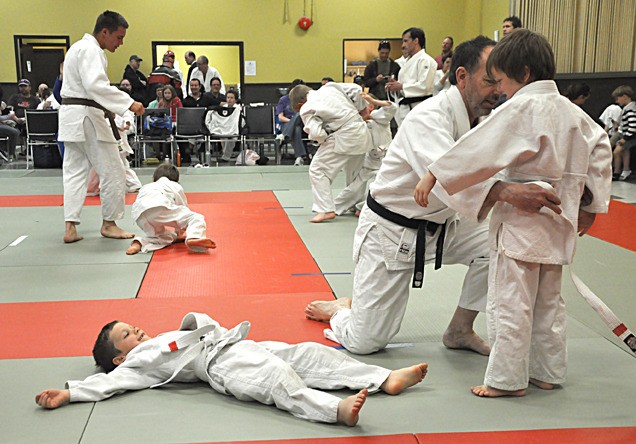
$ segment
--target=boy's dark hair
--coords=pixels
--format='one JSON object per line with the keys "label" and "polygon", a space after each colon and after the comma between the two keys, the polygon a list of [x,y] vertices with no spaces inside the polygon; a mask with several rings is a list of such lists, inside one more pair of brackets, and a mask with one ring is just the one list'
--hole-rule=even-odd
{"label": "boy's dark hair", "polygon": [[[520,83],[529,83],[541,80],[553,80],[556,72],[556,67],[554,53],[547,39],[541,34],[525,29],[520,29],[505,36],[495,47],[490,54],[486,67],[488,74],[492,75],[493,68]],[[526,67],[529,71],[529,78],[524,82]]]}
{"label": "boy's dark hair", "polygon": [[114,358],[122,352],[115,348],[113,341],[110,339],[110,335],[115,324],[121,321],[115,320],[105,325],[100,332],[93,348],[93,355],[96,365],[102,368],[107,374],[116,368],[116,366],[113,361]]}
{"label": "boy's dark hair", "polygon": [[237,90],[233,89],[228,89],[230,90],[226,91],[226,99],[228,94],[233,94],[235,97],[235,99],[238,103],[239,99],[239,94]]}
{"label": "boy's dark hair", "polygon": [[127,22],[123,16],[116,12],[107,10],[98,16],[93,32],[93,35],[96,35],[100,33],[103,28],[107,29],[110,33],[117,31],[119,27],[128,28],[129,26]]}
{"label": "boy's dark hair", "polygon": [[175,182],[179,182],[179,172],[176,166],[167,163],[163,163],[158,166],[155,170],[153,174],[153,181],[157,182],[156,181],[162,177],[166,177],[170,180]]}
{"label": "boy's dark hair", "polygon": [[380,40],[378,47],[378,51],[380,51],[382,49],[386,49],[391,50],[391,46],[389,41],[387,40],[382,40],[381,42]]}
{"label": "boy's dark hair", "polygon": [[569,85],[564,93],[564,94],[568,99],[572,100],[576,99],[581,96],[588,97],[590,94],[591,89],[586,83],[582,82],[580,83],[574,83]]}
{"label": "boy's dark hair", "polygon": [[403,36],[407,33],[409,33],[412,40],[413,40],[417,39],[419,44],[422,49],[425,49],[426,45],[426,42],[425,33],[422,28],[412,27],[403,32],[402,35]]}
{"label": "boy's dark hair", "polygon": [[507,21],[511,23],[514,29],[523,27],[522,26],[522,23],[519,17],[515,16],[511,16],[504,19],[502,22],[506,22]]}
{"label": "boy's dark hair", "polygon": [[618,97],[625,95],[629,97],[633,100],[634,100],[634,92],[632,88],[628,85],[621,85],[615,89],[612,93],[612,96],[615,101]]}
{"label": "boy's dark hair", "polygon": [[496,45],[495,41],[482,35],[479,35],[473,39],[460,43],[454,51],[452,56],[452,60],[450,69],[449,82],[453,85],[457,85],[456,72],[459,67],[464,67],[468,73],[473,74],[480,64],[483,52],[485,48]]}

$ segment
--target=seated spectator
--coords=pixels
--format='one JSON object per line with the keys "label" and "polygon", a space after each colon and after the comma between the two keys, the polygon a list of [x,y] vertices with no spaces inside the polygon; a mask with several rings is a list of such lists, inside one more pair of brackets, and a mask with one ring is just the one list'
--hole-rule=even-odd
{"label": "seated spectator", "polygon": [[[208,111],[206,118],[206,126],[211,134],[224,136],[235,135],[239,135],[239,130],[241,107],[238,103],[238,96],[236,90],[229,90],[226,94],[226,101],[221,104],[222,108]],[[221,141],[222,151],[222,155],[219,159],[219,162],[229,162],[238,138],[232,138]],[[231,112],[226,108],[232,108]]]}
{"label": "seated spectator", "polygon": [[433,95],[437,95],[440,91],[447,90],[451,87],[450,82],[448,78],[450,74],[450,68],[452,61],[452,56],[445,56],[443,59],[443,64],[442,69],[437,70],[436,73],[434,83],[434,90]]}
{"label": "seated spectator", "polygon": [[7,104],[15,112],[17,127],[21,132],[22,134],[26,134],[25,119],[25,110],[28,109],[35,110],[40,102],[41,101],[31,94],[31,86],[30,81],[26,79],[21,79],[18,84],[19,92],[11,96]]}
{"label": "seated spectator", "polygon": [[622,110],[621,106],[615,103],[612,103],[606,108],[600,116],[599,119],[608,135],[610,138],[610,143],[613,150],[617,141],[621,139],[621,135],[619,131],[620,121]]}
{"label": "seated spectator", "polygon": [[147,91],[147,77],[139,70],[141,62],[144,60],[136,55],[131,55],[129,59],[129,63],[125,68],[123,79],[127,80],[131,86],[130,94],[133,99],[146,105]]}
{"label": "seated spectator", "polygon": [[221,94],[225,94],[225,86],[220,74],[218,70],[212,66],[209,66],[209,59],[204,55],[202,55],[197,58],[197,68],[193,70],[191,75],[191,79],[195,78],[199,79],[202,85],[210,85],[211,81],[216,77],[219,81],[221,85],[219,90]]}
{"label": "seated spectator", "polygon": [[452,57],[453,51],[454,39],[450,36],[446,36],[442,43],[442,50],[441,54],[434,58],[438,64],[437,69],[439,70],[443,69],[443,62],[446,57]]}
{"label": "seated spectator", "polygon": [[378,57],[374,59],[366,66],[363,77],[364,79],[364,86],[368,87],[368,92],[376,97],[380,100],[387,100],[388,96],[385,87],[388,79],[392,77],[396,79],[400,70],[400,66],[397,62],[392,60],[389,56],[391,48],[390,43],[386,40],[379,42],[378,51]]}
{"label": "seated spectator", "polygon": [[166,86],[159,86],[155,89],[155,94],[156,96],[155,100],[151,101],[148,106],[148,108],[153,109],[159,108],[159,103],[163,98],[163,90]]}
{"label": "seated spectator", "polygon": [[[304,135],[303,128],[303,123],[298,113],[293,110],[290,101],[288,93],[280,98],[275,111],[280,125],[280,134],[287,140],[291,140],[292,147],[296,158],[294,164],[296,166],[304,165],[305,160],[307,157],[307,150],[303,140]],[[288,90],[290,91],[296,86],[306,84],[302,79],[295,79],[292,83]]]}
{"label": "seated spectator", "polygon": [[3,90],[0,86],[0,136],[8,138],[6,145],[6,151],[1,148],[0,149],[10,162],[15,158],[15,152],[18,138],[20,135],[20,131],[16,128],[17,122],[17,118],[14,111],[8,110],[6,104],[3,100]]}
{"label": "seated spectator", "polygon": [[209,103],[208,107],[211,106],[217,106],[226,101],[226,97],[221,91],[223,85],[221,79],[217,77],[213,77],[210,82],[210,92],[202,94]]}
{"label": "seated spectator", "polygon": [[199,79],[197,78],[191,80],[189,85],[190,95],[185,98],[183,102],[183,107],[201,107],[206,108],[211,106],[211,102],[209,98],[204,95],[205,90]]}
{"label": "seated spectator", "polygon": [[581,82],[582,83],[576,83],[570,84],[566,90],[563,95],[569,99],[573,103],[579,106],[581,106],[586,102],[590,95],[591,90],[589,86],[585,83]]}
{"label": "seated spectator", "polygon": [[59,109],[60,105],[59,104],[53,95],[52,91],[47,88],[40,92],[40,97],[42,101],[38,104],[37,109],[40,110],[48,110]]}
{"label": "seated spectator", "polygon": [[132,86],[129,80],[125,78],[121,80],[119,87],[119,89],[131,95],[132,91]]}

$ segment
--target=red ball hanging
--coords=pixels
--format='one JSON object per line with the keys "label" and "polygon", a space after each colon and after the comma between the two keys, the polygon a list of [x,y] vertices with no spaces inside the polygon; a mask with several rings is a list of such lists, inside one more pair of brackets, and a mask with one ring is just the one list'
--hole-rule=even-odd
{"label": "red ball hanging", "polygon": [[300,18],[298,22],[298,26],[302,29],[306,31],[307,30],[311,27],[313,23],[311,19],[308,17],[304,16]]}

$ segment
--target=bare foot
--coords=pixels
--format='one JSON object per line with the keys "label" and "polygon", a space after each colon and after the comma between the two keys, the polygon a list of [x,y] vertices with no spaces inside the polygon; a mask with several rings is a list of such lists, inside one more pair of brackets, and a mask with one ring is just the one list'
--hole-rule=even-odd
{"label": "bare foot", "polygon": [[131,244],[131,246],[127,249],[126,254],[129,255],[133,255],[139,253],[141,250],[142,246],[140,242],[136,240],[134,240]]}
{"label": "bare foot", "polygon": [[556,384],[549,383],[533,378],[529,378],[529,382],[534,385],[541,389],[546,390],[550,390],[554,389],[555,385]]}
{"label": "bare foot", "polygon": [[366,400],[368,389],[362,389],[361,391],[340,401],[338,405],[337,417],[337,421],[348,426],[355,426],[359,419],[359,413]]}
{"label": "bare foot", "polygon": [[513,391],[500,390],[495,388],[483,385],[471,387],[472,393],[480,397],[498,397],[509,396],[520,397],[526,395],[526,389],[522,389]]}
{"label": "bare foot", "polygon": [[134,237],[134,234],[127,232],[116,225],[115,221],[108,221],[104,220],[101,229],[101,234],[103,237],[115,239],[130,239]]}
{"label": "bare foot", "polygon": [[360,217],[361,212],[360,210],[356,210],[354,214],[356,218],[357,217]]}
{"label": "bare foot", "polygon": [[464,349],[474,351],[482,355],[488,356],[490,353],[490,346],[472,330],[467,333],[461,333],[448,328],[443,335],[443,344],[450,349]]}
{"label": "bare foot", "polygon": [[344,297],[331,301],[314,301],[308,304],[305,309],[305,314],[307,319],[324,322],[329,322],[332,316],[341,309],[346,308],[351,308],[351,298]]}
{"label": "bare foot", "polygon": [[335,219],[336,217],[336,213],[334,212],[329,212],[325,213],[317,213],[311,220],[310,218],[310,222],[315,223],[319,223],[328,220]]}
{"label": "bare foot", "polygon": [[216,248],[216,244],[211,240],[207,238],[192,238],[185,241],[187,247],[192,251],[197,253],[201,253],[205,252],[209,249],[213,249]]}
{"label": "bare foot", "polygon": [[427,373],[428,368],[428,364],[424,363],[419,364],[392,371],[381,386],[381,390],[390,395],[397,395],[407,388],[419,383],[423,380]]}
{"label": "bare foot", "polygon": [[71,222],[65,222],[65,233],[63,239],[65,244],[66,243],[71,243],[79,241],[83,239],[83,237],[79,235],[78,234],[77,232],[75,223]]}

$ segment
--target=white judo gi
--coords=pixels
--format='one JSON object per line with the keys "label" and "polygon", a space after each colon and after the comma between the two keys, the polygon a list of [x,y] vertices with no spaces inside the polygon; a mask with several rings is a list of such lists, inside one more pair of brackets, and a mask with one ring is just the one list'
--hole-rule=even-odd
{"label": "white judo gi", "polygon": [[[505,168],[506,180],[513,182],[541,181],[552,185],[561,200],[562,215],[543,207],[539,213],[525,213],[502,201],[495,204],[490,223],[490,240],[491,256],[488,304],[488,328],[491,351],[484,384],[503,390],[519,390],[527,387],[529,378],[555,384],[564,383],[567,366],[565,305],[561,295],[562,265],[572,263],[576,243],[579,207],[585,186],[591,191],[592,202],[580,208],[591,213],[607,213],[611,188],[611,150],[606,132],[583,111],[560,94],[554,81],[537,81],[523,87],[476,129],[467,134],[446,154],[430,166],[430,170],[449,193],[455,193],[489,178]],[[467,200],[466,205],[472,213],[480,210]]]}
{"label": "white judo gi", "polygon": [[[98,401],[129,390],[137,390],[159,386],[169,381],[180,382],[207,381],[213,389],[220,393],[233,396],[244,401],[255,401],[276,406],[300,418],[322,422],[336,422],[338,405],[341,399],[319,389],[332,390],[347,388],[354,390],[366,388],[371,392],[377,391],[390,374],[390,370],[362,363],[333,348],[310,342],[293,345],[272,341],[256,342],[245,339],[251,325],[246,321],[228,330],[204,314],[190,313],[184,317],[179,331],[169,332],[143,342],[128,353],[124,362],[111,372],[95,374],[82,381],[67,381],[71,402],[91,402]],[[186,335],[202,327],[206,330],[200,341],[174,351],[169,351]]]}
{"label": "white judo gi", "polygon": [[399,106],[395,119],[398,125],[401,125],[405,118],[412,108],[418,104],[417,102],[410,105],[404,104],[404,99],[408,99],[432,96],[434,92],[435,74],[437,67],[437,62],[422,49],[413,55],[407,58],[398,74],[398,80],[402,85],[402,90],[392,94]]}
{"label": "white judo gi", "polygon": [[[393,140],[375,180],[370,187],[371,195],[385,208],[409,218],[428,220],[446,225],[443,264],[465,264],[468,268],[458,306],[469,310],[485,311],[486,307],[488,263],[487,226],[465,217],[459,216],[448,205],[457,198],[457,205],[462,206],[461,197],[451,197],[440,187],[433,188],[427,208],[420,207],[415,201],[413,195],[415,187],[426,171],[426,166],[446,152],[470,127],[469,117],[459,90],[454,86],[413,109]],[[416,230],[399,226],[377,215],[365,205],[360,216],[354,240],[353,254],[355,267],[351,309],[341,309],[329,320],[334,338],[351,352],[361,354],[371,353],[385,347],[398,332],[406,309],[414,269]],[[483,203],[495,181],[473,187],[473,194],[468,199]],[[426,263],[433,261],[439,231],[426,237]]]}
{"label": "white judo gi", "polygon": [[[65,221],[79,223],[82,207],[85,200],[89,171],[92,165],[101,179],[102,219],[108,221],[115,221],[124,218],[125,202],[125,169],[120,157],[116,140],[102,110],[84,105],[61,105],[59,112],[59,129],[58,140],[65,142],[65,152],[63,166],[64,200]],[[123,115],[133,103],[133,99],[126,93],[111,85],[106,73],[107,61],[105,54],[94,37],[86,33],[81,40],[72,45],[65,57],[64,80],[61,91],[62,98],[76,98],[93,100],[115,114]]]}
{"label": "white judo gi", "polygon": [[[136,130],[135,117],[133,113],[128,110],[123,116],[115,115],[115,122],[118,128],[121,137],[120,156],[125,169],[125,181],[127,192],[135,192],[139,190],[142,185],[136,173],[130,166],[127,156],[134,153],[128,141],[128,134],[134,134]],[[89,175],[87,187],[87,196],[95,196],[100,194],[100,179],[95,170],[95,168],[91,168]],[[121,130],[129,121],[131,125],[127,131]]]}
{"label": "white judo gi", "polygon": [[205,124],[211,136],[238,136],[221,140],[222,150],[222,159],[229,161],[238,138],[241,121],[241,105],[236,104],[233,108],[233,112],[229,113],[228,107],[220,108],[218,111],[213,109],[207,112],[205,120]]}
{"label": "white judo gi", "polygon": [[363,164],[353,180],[342,191],[334,200],[336,210],[336,214],[341,215],[352,209],[361,210],[368,191],[369,184],[374,180],[381,165],[387,149],[392,139],[390,123],[398,109],[397,104],[391,103],[392,105],[373,110],[370,114],[370,119],[366,123],[371,135],[373,148],[365,154]]}
{"label": "white judo gi", "polygon": [[[141,252],[151,252],[165,247],[173,243],[179,234],[185,231],[187,239],[201,239],[206,238],[206,223],[203,215],[190,210],[187,205],[187,199],[183,189],[179,183],[170,180],[166,177],[161,177],[156,181],[142,186],[135,202],[132,207],[132,217],[136,223],[144,232],[146,236],[137,236],[133,239],[141,243]],[[165,227],[172,227],[176,230],[170,230]]]}
{"label": "white judo gi", "polygon": [[367,103],[362,97],[362,90],[359,85],[330,82],[315,91],[309,91],[306,103],[300,108],[300,115],[304,124],[304,130],[311,140],[317,141],[320,145],[312,160],[309,171],[313,200],[312,211],[319,213],[335,212],[335,206],[331,190],[331,184],[341,169],[345,172],[347,185],[352,181],[362,165],[365,153],[373,147],[370,133],[359,112],[367,107]]}

